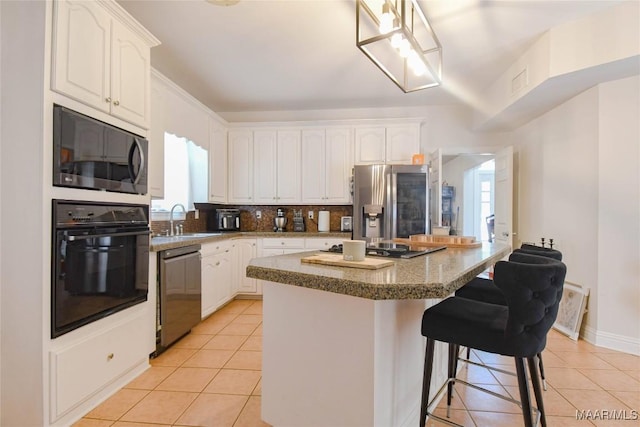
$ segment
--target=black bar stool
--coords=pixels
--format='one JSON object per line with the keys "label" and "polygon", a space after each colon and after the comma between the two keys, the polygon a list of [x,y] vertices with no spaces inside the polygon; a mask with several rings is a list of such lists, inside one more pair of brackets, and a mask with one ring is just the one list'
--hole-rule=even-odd
{"label": "black bar stool", "polygon": [[[562,262],[549,258],[513,252],[509,261],[500,261],[495,265],[494,282],[504,295],[507,305],[499,305],[458,297],[447,298],[424,312],[422,323],[422,335],[427,337],[424,370],[420,425],[424,427],[427,415],[455,426],[452,422],[429,413],[429,398],[435,346],[435,341],[449,343],[448,379],[446,383],[448,405],[450,405],[453,385],[457,382],[492,394],[509,401],[513,399],[455,378],[459,345],[491,353],[514,357],[521,401],[514,401],[522,407],[525,427],[533,426],[531,404],[529,394],[527,374],[523,361],[527,361],[537,405],[537,414],[543,427],[546,423],[541,387],[536,364],[537,355],[545,348],[547,334],[556,319],[567,267]],[[435,395],[434,400],[444,391],[444,385]]]}
{"label": "black bar stool", "polygon": [[[492,280],[478,277],[476,277],[455,292],[455,296],[462,297],[474,300],[495,304],[506,305],[506,300],[501,290],[494,284]],[[516,249],[513,253],[522,253],[541,256],[551,258],[562,262],[562,252],[553,249],[538,247],[533,245],[523,244],[520,249]],[[543,384],[543,388],[546,392],[547,386],[542,359],[542,355],[538,354],[540,376]],[[468,347],[466,356],[467,362],[470,358],[470,350]]]}

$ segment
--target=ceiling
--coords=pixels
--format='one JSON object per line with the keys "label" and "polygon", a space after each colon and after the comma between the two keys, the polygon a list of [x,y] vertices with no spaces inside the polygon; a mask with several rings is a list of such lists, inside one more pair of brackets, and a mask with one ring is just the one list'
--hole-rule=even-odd
{"label": "ceiling", "polygon": [[425,105],[465,103],[485,89],[546,30],[613,5],[615,1],[540,1],[419,0],[443,48],[443,86],[406,94],[396,86],[355,46],[355,0],[241,0],[235,5],[221,6],[202,0],[119,0],[120,4],[163,43],[151,50],[152,66],[224,118],[226,113],[260,111],[285,111],[385,107],[411,107]]}

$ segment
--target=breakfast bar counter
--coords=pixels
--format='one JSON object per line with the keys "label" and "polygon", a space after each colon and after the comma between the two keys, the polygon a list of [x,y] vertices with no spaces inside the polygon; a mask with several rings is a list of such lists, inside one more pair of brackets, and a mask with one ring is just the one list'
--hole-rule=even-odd
{"label": "breakfast bar counter", "polygon": [[[262,419],[273,426],[414,426],[418,424],[424,350],[424,340],[421,334],[421,320],[424,310],[447,296],[510,252],[506,245],[484,243],[481,247],[464,249],[452,248],[409,259],[383,258],[393,261],[392,265],[374,270],[303,263],[301,259],[312,254],[308,252],[253,259],[247,268],[247,276],[263,280],[263,340]],[[439,347],[434,366],[433,386],[437,390],[446,378],[446,349]]]}

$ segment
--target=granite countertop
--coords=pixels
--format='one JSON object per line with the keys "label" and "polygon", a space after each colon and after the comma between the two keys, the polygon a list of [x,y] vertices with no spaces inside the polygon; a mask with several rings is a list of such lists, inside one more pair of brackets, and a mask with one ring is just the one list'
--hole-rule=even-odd
{"label": "granite countertop", "polygon": [[422,299],[435,298],[443,298],[451,294],[506,255],[511,251],[509,246],[497,243],[483,243],[482,247],[474,248],[452,248],[409,259],[383,258],[394,261],[394,265],[374,270],[303,263],[300,259],[315,252],[299,253],[251,259],[246,271],[248,277],[376,300]]}
{"label": "granite countertop", "polygon": [[351,232],[274,232],[266,231],[264,232],[227,232],[221,233],[209,232],[187,233],[181,236],[158,236],[152,237],[150,244],[150,250],[155,252],[164,250],[173,249],[194,244],[203,244],[212,242],[244,237],[249,238],[335,238],[351,239]]}

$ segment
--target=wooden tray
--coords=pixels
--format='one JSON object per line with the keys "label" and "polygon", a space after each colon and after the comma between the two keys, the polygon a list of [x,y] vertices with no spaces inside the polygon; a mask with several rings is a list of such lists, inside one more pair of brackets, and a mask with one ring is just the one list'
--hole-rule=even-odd
{"label": "wooden tray", "polygon": [[376,258],[366,258],[362,261],[345,261],[342,254],[318,254],[301,258],[301,262],[306,263],[329,265],[335,266],[368,269],[378,269],[390,266],[394,264],[394,261]]}
{"label": "wooden tray", "polygon": [[409,238],[410,239],[402,238],[398,238],[394,239],[394,242],[408,245],[415,248],[425,247],[430,247],[445,246],[455,248],[473,248],[482,246],[482,242],[476,242],[474,237],[462,236],[450,236],[428,235],[416,235]]}

